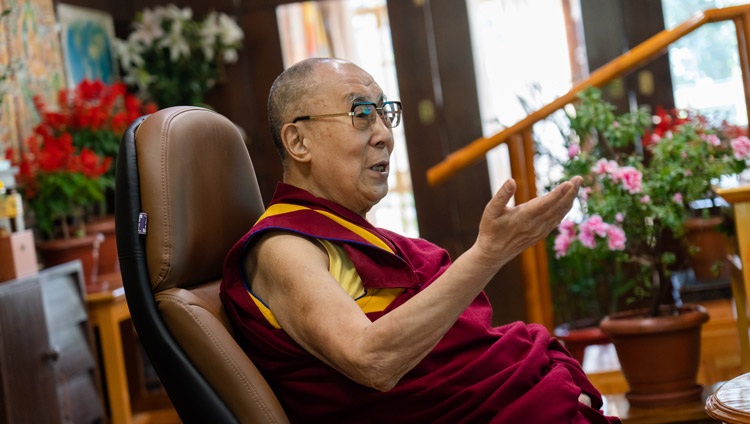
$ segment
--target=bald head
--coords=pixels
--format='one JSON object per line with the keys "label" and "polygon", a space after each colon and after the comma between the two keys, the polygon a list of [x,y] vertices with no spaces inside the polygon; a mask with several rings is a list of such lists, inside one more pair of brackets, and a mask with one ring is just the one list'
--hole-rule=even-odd
{"label": "bald head", "polygon": [[295,116],[309,114],[306,109],[310,99],[321,91],[315,75],[323,67],[336,67],[344,65],[357,66],[347,61],[331,58],[312,58],[298,62],[280,74],[274,82],[270,90],[268,102],[268,109],[269,123],[273,142],[283,162],[286,157],[286,152],[281,139],[281,128]]}
{"label": "bald head", "polygon": [[[391,128],[378,110],[378,114],[364,113],[367,124],[356,126],[351,110],[355,103],[385,104],[386,98],[381,88],[369,73],[348,61],[317,58],[303,61],[294,65],[280,75],[271,87],[268,106],[270,126],[275,144],[283,162],[283,181],[307,191],[313,195],[333,201],[357,213],[364,214],[388,192],[387,180],[390,154],[393,150],[393,136]],[[294,123],[297,117],[303,118]]]}

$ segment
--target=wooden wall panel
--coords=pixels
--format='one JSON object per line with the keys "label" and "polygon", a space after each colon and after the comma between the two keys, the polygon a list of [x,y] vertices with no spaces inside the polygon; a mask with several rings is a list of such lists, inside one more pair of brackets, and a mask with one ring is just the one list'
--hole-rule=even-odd
{"label": "wooden wall panel", "polygon": [[[486,162],[481,161],[446,183],[433,188],[427,184],[425,174],[429,168],[450,153],[464,146],[482,135],[466,3],[452,0],[427,0],[413,2],[389,1],[388,6],[400,92],[406,115],[404,122],[418,219],[421,236],[447,249],[454,258],[471,246],[476,239],[478,224],[487,201],[492,196]],[[495,323],[524,319],[522,279],[516,259],[503,269],[490,284],[487,291],[495,310]],[[431,118],[425,110],[435,108]]]}
{"label": "wooden wall panel", "polygon": [[[664,29],[662,5],[660,1],[646,0],[581,0],[581,9],[589,71],[595,70]],[[629,95],[634,96],[637,104],[662,105],[668,108],[674,107],[673,90],[668,58],[666,54],[623,78],[609,84],[604,91],[605,97],[623,111],[629,109]]]}

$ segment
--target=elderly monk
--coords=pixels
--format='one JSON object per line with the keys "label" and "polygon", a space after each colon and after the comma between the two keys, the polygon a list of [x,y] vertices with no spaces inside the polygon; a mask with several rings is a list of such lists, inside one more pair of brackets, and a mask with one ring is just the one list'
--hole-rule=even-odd
{"label": "elderly monk", "polygon": [[387,194],[390,155],[394,146],[392,128],[399,124],[402,110],[400,102],[388,100],[371,75],[352,63],[335,59],[308,59],[293,66],[278,76],[271,89],[268,108],[271,131],[283,163],[283,178],[267,211],[226,256],[221,296],[241,344],[272,387],[292,422],[331,423],[547,423],[618,422],[600,414],[601,398],[580,367],[543,326],[518,322],[495,328],[491,327],[492,310],[483,289],[500,268],[523,250],[544,238],[569,211],[581,182],[578,176],[545,196],[514,207],[507,206],[517,186],[508,180],[485,207],[475,244],[452,263],[446,251],[422,239],[411,239],[371,225],[364,215]]}

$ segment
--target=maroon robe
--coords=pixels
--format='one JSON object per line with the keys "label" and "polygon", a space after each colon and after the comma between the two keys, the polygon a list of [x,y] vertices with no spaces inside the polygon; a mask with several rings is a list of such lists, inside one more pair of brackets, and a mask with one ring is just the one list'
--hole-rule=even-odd
{"label": "maroon robe", "polygon": [[[341,244],[353,262],[366,289],[400,287],[406,289],[382,312],[366,314],[373,321],[402,304],[434,281],[451,263],[446,251],[424,240],[404,237],[389,231],[375,228],[360,216],[332,202],[312,196],[307,192],[286,184],[279,184],[272,203],[305,206],[302,210],[263,217],[230,251],[225,262],[221,297],[244,349],[268,381],[292,422],[329,423],[582,423],[617,423],[620,419],[604,416],[597,410],[602,404],[600,395],[588,380],[580,366],[543,326],[518,322],[499,327],[491,326],[492,310],[486,295],[482,292],[462,314],[433,350],[390,391],[382,392],[358,384],[309,354],[281,329],[275,329],[264,317],[249,295],[243,271],[243,255],[260,234],[269,230],[284,230]],[[595,410],[577,401],[582,391],[590,396]],[[333,214],[348,221],[348,229],[325,214]],[[373,234],[381,243],[371,243]]]}

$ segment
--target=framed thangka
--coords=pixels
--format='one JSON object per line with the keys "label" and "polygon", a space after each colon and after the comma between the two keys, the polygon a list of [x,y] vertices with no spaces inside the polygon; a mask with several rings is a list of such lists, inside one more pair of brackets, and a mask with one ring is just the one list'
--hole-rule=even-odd
{"label": "framed thangka", "polygon": [[37,94],[49,102],[56,101],[58,91],[66,87],[59,38],[56,28],[56,19],[52,0],[0,0],[0,7],[9,12],[2,16],[0,25],[4,29],[0,49],[0,64],[7,75],[3,88],[1,125],[6,128],[0,131],[0,146],[4,149],[9,147],[16,151],[23,148],[22,140],[28,137],[39,120],[32,100]]}
{"label": "framed thangka", "polygon": [[0,150],[3,154],[0,158],[4,157],[4,153],[7,148],[12,148],[17,149],[18,137],[15,119],[15,111],[13,93],[12,89],[14,78],[13,66],[8,51],[7,22],[6,24],[9,9],[6,5],[6,0],[0,0],[0,38]]}
{"label": "framed thangka", "polygon": [[60,36],[65,64],[68,87],[75,87],[82,79],[99,80],[111,85],[119,79],[117,64],[113,49],[114,31],[114,23],[111,15],[102,11],[60,3],[56,6],[61,32]]}

